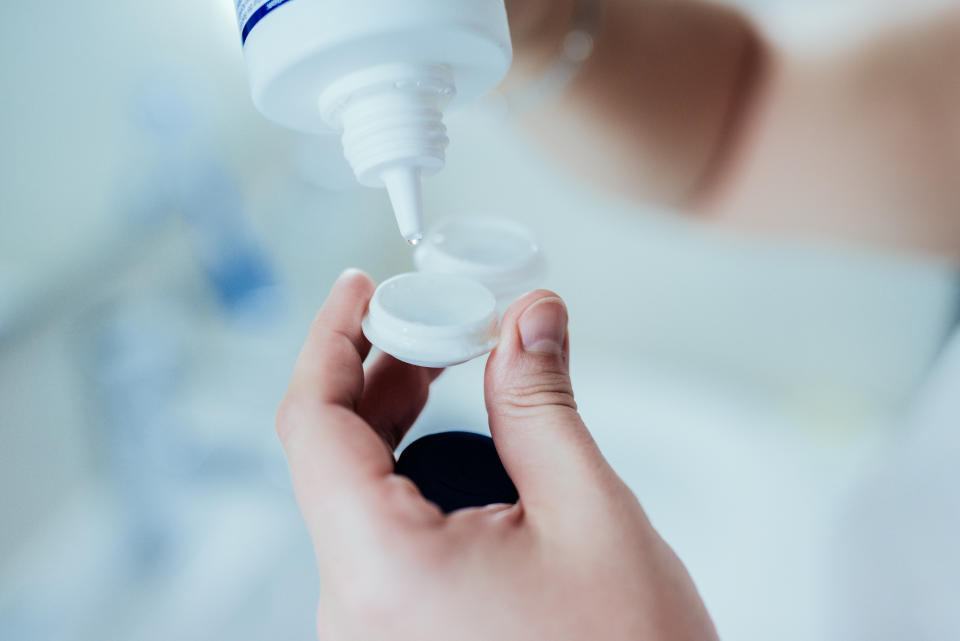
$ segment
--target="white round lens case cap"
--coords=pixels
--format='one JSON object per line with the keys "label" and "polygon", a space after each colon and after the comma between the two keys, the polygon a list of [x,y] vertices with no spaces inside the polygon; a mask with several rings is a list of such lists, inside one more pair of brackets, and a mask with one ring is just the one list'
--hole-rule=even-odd
{"label": "white round lens case cap", "polygon": [[514,221],[493,217],[469,216],[448,219],[430,230],[415,252],[414,257],[417,269],[422,272],[455,274],[477,280],[483,284],[498,298],[505,298],[525,292],[535,287],[544,270],[543,256],[537,241],[529,230]]}
{"label": "white round lens case cap", "polygon": [[417,272],[398,275],[384,282],[376,289],[362,323],[363,333],[372,344],[382,351],[402,361],[423,367],[442,368],[465,362],[489,352],[496,346],[499,336],[497,302],[492,292],[476,280],[451,274]]}

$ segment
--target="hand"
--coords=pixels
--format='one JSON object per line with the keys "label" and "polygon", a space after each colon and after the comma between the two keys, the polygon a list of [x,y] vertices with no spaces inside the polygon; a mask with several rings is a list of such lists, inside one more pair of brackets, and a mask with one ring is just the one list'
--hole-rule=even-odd
{"label": "hand", "polygon": [[338,280],[312,326],[277,418],[277,430],[286,450],[298,501],[314,542],[321,581],[317,626],[321,641],[546,640],[704,641],[717,638],[711,622],[683,565],[650,524],[638,502],[605,461],[576,410],[568,374],[567,312],[561,300],[548,291],[532,292],[513,304],[503,319],[500,343],[487,364],[485,391],[491,431],[501,458],[519,490],[519,503],[456,511],[447,517],[425,500],[410,481],[395,474],[392,451],[421,409],[436,371],[409,366],[384,355],[362,370],[370,347],[359,326],[375,285],[360,272],[347,272]]}

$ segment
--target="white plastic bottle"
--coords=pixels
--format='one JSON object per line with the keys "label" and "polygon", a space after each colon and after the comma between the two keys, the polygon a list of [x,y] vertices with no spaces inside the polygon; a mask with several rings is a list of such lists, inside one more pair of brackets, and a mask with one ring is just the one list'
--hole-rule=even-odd
{"label": "white plastic bottle", "polygon": [[320,133],[341,130],[344,152],[361,184],[387,188],[402,235],[414,245],[422,236],[421,177],[437,172],[444,166],[447,137],[442,115],[447,105],[477,98],[499,83],[509,67],[512,53],[504,0],[236,0],[245,58],[254,104],[267,118],[298,131]]}

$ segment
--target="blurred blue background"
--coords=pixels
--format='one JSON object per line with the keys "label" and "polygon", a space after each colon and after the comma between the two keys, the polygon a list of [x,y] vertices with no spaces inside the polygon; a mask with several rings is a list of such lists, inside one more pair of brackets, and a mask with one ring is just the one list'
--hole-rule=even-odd
{"label": "blurred blue background", "polygon": [[[13,640],[311,639],[317,587],[310,543],[296,511],[272,419],[309,320],[337,275],[348,266],[362,267],[378,280],[412,268],[410,251],[397,233],[385,194],[356,187],[334,139],[310,139],[278,128],[260,118],[249,100],[231,0],[79,3],[53,0],[8,7],[0,24],[0,542],[0,637]],[[849,639],[869,627],[841,599],[846,513],[901,436],[901,419],[943,345],[958,308],[956,272],[941,263],[831,247],[743,239],[618,201],[577,182],[534,147],[489,103],[451,115],[448,169],[425,184],[428,215],[487,214],[516,218],[535,231],[551,263],[545,285],[565,296],[571,310],[574,382],[582,411],[602,447],[691,569],[724,637],[732,639]],[[793,41],[819,43],[865,7],[864,2],[753,2],[757,18]],[[474,365],[442,377],[416,432],[455,427],[484,428],[479,368]]]}

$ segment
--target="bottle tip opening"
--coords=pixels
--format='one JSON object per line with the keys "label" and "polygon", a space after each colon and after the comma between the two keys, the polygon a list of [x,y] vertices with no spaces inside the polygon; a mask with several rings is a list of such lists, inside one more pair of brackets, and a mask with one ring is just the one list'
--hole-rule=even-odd
{"label": "bottle tip opening", "polygon": [[382,172],[381,179],[388,193],[401,235],[412,245],[416,245],[423,237],[422,226],[422,200],[421,173],[419,168],[399,166],[387,169]]}

